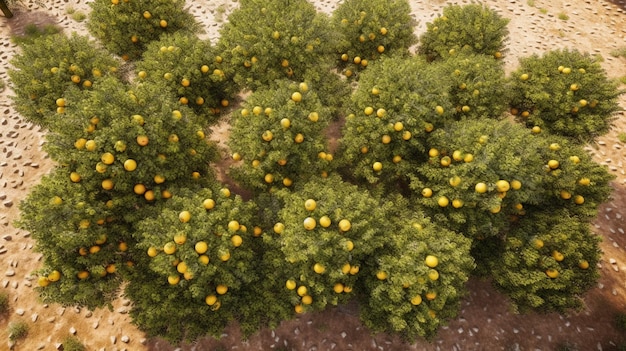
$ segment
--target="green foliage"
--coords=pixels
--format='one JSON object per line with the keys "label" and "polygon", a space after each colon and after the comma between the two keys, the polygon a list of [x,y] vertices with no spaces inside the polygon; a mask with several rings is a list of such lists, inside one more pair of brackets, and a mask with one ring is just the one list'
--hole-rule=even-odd
{"label": "green foliage", "polygon": [[520,59],[520,67],[511,74],[512,97],[511,105],[519,115],[517,117],[519,121],[531,127],[536,125],[551,133],[566,136],[582,143],[591,141],[608,132],[619,108],[617,100],[622,92],[617,89],[617,84],[607,78],[606,72],[592,56],[573,50],[552,50],[541,56],[535,55]]}
{"label": "green foliage", "polygon": [[261,89],[249,96],[243,104],[243,109],[236,111],[229,139],[229,145],[235,160],[243,160],[240,164],[232,168],[234,178],[246,186],[255,190],[288,187],[332,169],[332,155],[325,152],[327,149],[325,137],[323,133],[331,118],[329,110],[322,105],[316,93],[316,87],[305,82],[299,84],[285,80],[278,82],[276,89]]}
{"label": "green foliage", "polygon": [[616,49],[615,49],[610,52],[611,56],[616,57],[626,57],[626,47],[621,47]]}
{"label": "green foliage", "polygon": [[284,204],[278,215],[277,223],[272,227],[273,249],[282,251],[283,262],[273,267],[284,278],[273,282],[284,286],[286,280],[291,280],[297,284],[297,288],[287,291],[287,302],[306,311],[321,310],[329,304],[334,305],[346,302],[350,297],[362,293],[356,289],[357,280],[368,272],[363,272],[363,267],[377,255],[377,250],[383,246],[386,235],[393,230],[386,224],[386,214],[395,205],[390,202],[382,203],[365,191],[342,181],[335,175],[325,178],[312,179],[296,192],[283,191],[277,194]]}
{"label": "green foliage", "polygon": [[321,80],[330,74],[338,35],[332,31],[328,17],[317,12],[313,4],[305,0],[241,0],[241,5],[230,14],[222,29],[218,44],[219,50],[225,61],[235,69],[234,81],[253,90],[263,86],[271,85],[277,80],[286,78],[299,82],[307,79],[307,71],[312,70],[324,75],[314,82]]}
{"label": "green foliage", "polygon": [[417,43],[417,38],[414,34],[414,21],[410,15],[410,6],[407,0],[394,0],[390,1],[382,0],[349,0],[340,3],[332,15],[332,25],[340,35],[340,41],[337,49],[339,66],[344,74],[349,77],[358,77],[358,72],[368,67],[368,62],[372,62],[382,56],[388,56],[397,55],[408,56],[410,47]]}
{"label": "green foliage", "polygon": [[599,275],[595,267],[600,257],[599,237],[591,232],[588,221],[582,220],[565,209],[549,212],[536,212],[521,219],[516,226],[509,231],[505,239],[504,251],[492,261],[491,270],[495,285],[509,296],[515,308],[524,311],[531,310],[549,312],[555,311],[563,313],[568,309],[582,307],[581,295],[596,283]]}
{"label": "green foliage", "polygon": [[67,90],[73,87],[83,90],[89,90],[97,80],[116,71],[118,66],[117,62],[106,52],[97,48],[95,44],[86,37],[74,34],[70,37],[60,34],[38,36],[21,44],[22,53],[15,56],[11,63],[15,67],[8,72],[16,95],[13,99],[17,110],[26,120],[47,127],[55,120],[63,118],[64,107],[57,104],[57,99],[62,98]]}
{"label": "green foliage", "polygon": [[614,322],[616,327],[620,330],[622,331],[626,331],[626,313],[622,312],[616,314]]}
{"label": "green foliage", "polygon": [[566,21],[570,18],[569,17],[566,13],[562,12],[558,14],[558,18],[561,20]]}
{"label": "green foliage", "polygon": [[500,57],[505,49],[505,42],[508,38],[509,31],[506,27],[509,20],[502,17],[495,11],[482,4],[470,4],[468,5],[449,5],[443,8],[443,13],[432,22],[427,23],[427,31],[419,38],[420,44],[418,51],[420,55],[425,55],[430,61],[448,57],[459,51],[463,51],[491,56]]}
{"label": "green foliage", "polygon": [[626,133],[624,132],[622,132],[618,134],[618,140],[623,143],[626,143]]}
{"label": "green foliage", "polygon": [[29,326],[26,322],[22,321],[17,321],[19,322],[13,322],[9,323],[7,331],[8,331],[9,339],[11,341],[15,341],[26,338],[27,334],[28,336]]}
{"label": "green foliage", "polygon": [[[394,57],[382,59],[376,62],[367,70],[363,72],[357,89],[353,95],[346,122],[342,132],[340,166],[348,167],[351,175],[360,181],[365,180],[370,183],[380,183],[392,189],[397,189],[398,180],[406,182],[406,177],[416,165],[426,160],[423,155],[426,137],[435,128],[443,127],[446,122],[454,119],[454,107],[447,91],[453,84],[450,78],[441,75],[437,67],[429,64],[418,58],[407,59]],[[381,170],[373,170],[373,164],[379,162],[383,165]]]}
{"label": "green foliage", "polygon": [[165,1],[143,0],[97,0],[90,3],[91,11],[87,26],[91,34],[100,41],[107,50],[122,57],[126,60],[137,60],[145,50],[148,43],[158,39],[162,34],[180,31],[190,34],[199,31],[199,26],[192,14],[185,10],[185,1],[179,0]]}
{"label": "green foliage", "polygon": [[439,327],[457,314],[460,299],[465,293],[465,283],[474,267],[473,258],[469,255],[470,240],[431,222],[418,211],[408,210],[407,202],[399,197],[393,197],[387,200],[393,207],[386,217],[390,230],[382,234],[386,239],[383,247],[364,263],[362,269],[363,283],[367,293],[361,301],[361,317],[367,326],[376,331],[398,333],[408,340],[413,340],[418,336],[430,338],[434,336]]}
{"label": "green foliage", "polygon": [[610,189],[608,182],[613,178],[606,169],[595,163],[583,149],[563,138],[541,134],[535,134],[519,125],[505,121],[497,122],[482,120],[457,122],[432,133],[430,140],[429,161],[417,167],[417,171],[409,175],[411,179],[410,187],[415,194],[422,193],[416,199],[429,215],[451,229],[473,238],[481,239],[506,232],[518,217],[533,211],[541,212],[550,209],[568,208],[571,212],[589,221],[597,214],[597,206],[607,199]]}
{"label": "green foliage", "polygon": [[45,25],[41,28],[35,24],[27,24],[24,29],[24,35],[20,36],[13,36],[12,41],[20,45],[26,42],[29,42],[43,36],[57,34],[62,31],[61,27],[54,25]]}
{"label": "green foliage", "polygon": [[450,77],[449,95],[452,105],[456,108],[456,119],[467,119],[490,118],[497,119],[501,118],[507,106],[510,96],[504,70],[503,61],[491,56],[475,54],[463,54],[459,53],[451,56],[444,60],[439,60],[432,63],[441,66],[441,76]]}
{"label": "green foliage", "polygon": [[6,314],[9,310],[9,297],[8,293],[3,292],[1,293],[0,294],[0,315],[2,315]]}
{"label": "green foliage", "polygon": [[188,106],[206,119],[206,124],[213,124],[219,116],[220,108],[228,106],[229,102],[239,90],[238,86],[232,82],[234,72],[230,66],[222,64],[222,58],[215,54],[215,50],[207,40],[202,40],[195,36],[180,32],[170,34],[163,34],[160,39],[148,44],[142,60],[138,61],[136,66],[138,81],[143,84],[150,84],[169,91],[173,95],[178,97],[180,103]]}
{"label": "green foliage", "polygon": [[63,348],[64,351],[85,351],[87,350],[83,343],[75,336],[71,335],[69,335],[64,338],[62,342]]}
{"label": "green foliage", "polygon": [[[143,253],[139,260],[144,269],[136,273],[126,293],[135,303],[130,313],[135,321],[146,328],[150,335],[164,337],[172,341],[193,340],[207,332],[218,337],[228,322],[235,318],[243,324],[254,323],[254,330],[259,328],[264,304],[256,298],[262,277],[259,273],[262,240],[254,229],[255,203],[245,202],[238,196],[231,196],[227,190],[211,186],[198,191],[181,191],[166,204],[157,218],[144,220],[137,224],[138,247]],[[248,333],[246,327],[241,327]]]}

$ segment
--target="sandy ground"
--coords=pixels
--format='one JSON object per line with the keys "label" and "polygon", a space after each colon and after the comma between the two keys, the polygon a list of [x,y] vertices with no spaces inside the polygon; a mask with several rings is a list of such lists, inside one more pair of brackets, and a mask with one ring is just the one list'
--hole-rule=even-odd
{"label": "sandy ground", "polygon": [[[577,345],[579,350],[609,350],[626,340],[626,336],[612,326],[612,315],[618,311],[626,312],[626,239],[624,218],[626,214],[626,175],[624,168],[626,146],[617,139],[618,132],[626,132],[626,116],[621,113],[614,129],[589,149],[600,163],[606,164],[617,177],[612,198],[602,208],[595,225],[595,231],[605,239],[602,244],[601,281],[585,297],[587,308],[581,312],[563,316],[554,314],[517,315],[510,313],[506,299],[492,289],[488,282],[473,280],[469,282],[469,293],[457,318],[441,330],[437,338],[430,342],[422,341],[409,345],[386,335],[373,335],[361,325],[351,305],[315,314],[308,314],[284,323],[275,330],[262,330],[245,342],[240,341],[236,326],[229,328],[220,340],[206,339],[178,348],[185,350],[266,350],[270,349],[301,350],[553,350],[565,345]],[[15,350],[54,350],[65,336],[73,333],[91,350],[172,350],[176,348],[158,339],[150,339],[132,325],[128,314],[128,301],[117,300],[112,311],[104,310],[91,311],[40,304],[30,274],[40,266],[41,255],[32,251],[33,242],[28,233],[15,228],[12,223],[19,215],[17,207],[28,191],[53,165],[41,149],[44,131],[22,120],[11,106],[9,88],[0,93],[0,290],[9,294],[12,308],[7,315],[0,317],[0,350],[8,350],[6,325],[15,321],[26,321],[30,326],[29,337],[16,345]],[[540,53],[555,48],[573,48],[603,56],[602,64],[611,77],[626,77],[626,59],[612,57],[609,52],[626,46],[626,5],[607,1],[515,0],[487,0],[483,2],[511,20],[506,67],[510,71],[517,66],[517,57]],[[50,0],[42,9],[25,0],[26,7],[17,11],[13,21],[0,17],[0,78],[6,82],[10,59],[17,50],[8,38],[30,21],[58,23],[69,32],[86,33],[83,24],[75,21],[68,14],[68,10],[89,11],[85,0]],[[205,37],[215,41],[222,23],[237,3],[230,0],[188,1],[189,9],[207,26]],[[416,33],[422,33],[426,23],[432,20],[447,3],[465,4],[471,1],[411,0],[412,14],[418,22]],[[332,12],[338,0],[316,0],[319,11]],[[225,133],[227,125],[223,124],[216,133]],[[622,97],[621,106],[626,108],[626,97]],[[565,13],[570,19],[561,19]]]}

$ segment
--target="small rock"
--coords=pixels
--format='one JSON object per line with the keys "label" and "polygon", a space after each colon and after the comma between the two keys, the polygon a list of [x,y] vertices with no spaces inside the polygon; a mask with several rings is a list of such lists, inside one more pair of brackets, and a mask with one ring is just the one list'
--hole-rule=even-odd
{"label": "small rock", "polygon": [[614,265],[615,264],[618,262],[613,258],[610,258],[609,261],[609,263]]}
{"label": "small rock", "polygon": [[116,344],[117,340],[117,337],[115,336],[111,336],[110,339],[112,344]]}
{"label": "small rock", "polygon": [[47,318],[46,322],[47,321],[49,323],[54,323],[56,319],[56,317],[54,316]]}
{"label": "small rock", "polygon": [[25,312],[24,310],[25,309],[19,308],[17,309],[16,310],[16,314],[17,314],[21,316],[23,316]]}
{"label": "small rock", "polygon": [[123,335],[120,339],[121,341],[125,343],[129,343],[130,341],[130,337],[126,335]]}
{"label": "small rock", "polygon": [[38,314],[36,313],[32,315],[31,318],[32,322],[36,322],[38,319]]}
{"label": "small rock", "polygon": [[9,277],[15,276],[16,272],[15,274],[15,270],[11,269],[10,269],[6,271],[5,275]]}
{"label": "small rock", "polygon": [[9,200],[10,201],[5,201],[4,204],[5,207],[12,207],[13,205],[13,201]]}
{"label": "small rock", "polygon": [[69,329],[70,334],[75,335],[76,335],[77,331],[76,328],[72,327]]}
{"label": "small rock", "polygon": [[5,241],[10,241],[12,240],[12,236],[10,235],[4,235],[3,238]]}

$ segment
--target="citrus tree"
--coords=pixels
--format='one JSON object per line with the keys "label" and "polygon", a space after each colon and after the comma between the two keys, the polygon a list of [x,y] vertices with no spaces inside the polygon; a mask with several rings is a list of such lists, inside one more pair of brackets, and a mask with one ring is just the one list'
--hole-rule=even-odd
{"label": "citrus tree", "polygon": [[315,86],[309,86],[308,82],[294,83],[288,80],[282,80],[276,88],[259,89],[247,98],[242,108],[234,113],[229,143],[233,160],[239,161],[232,169],[233,177],[249,188],[256,190],[268,190],[274,188],[289,187],[312,176],[326,173],[332,169],[333,154],[327,152],[326,140],[323,132],[331,120],[330,111],[322,105],[316,93]]}
{"label": "citrus tree", "polygon": [[383,56],[399,55],[408,56],[410,47],[418,42],[414,32],[414,21],[410,15],[410,4],[405,0],[384,1],[350,0],[340,3],[332,15],[332,25],[340,37],[337,49],[337,58],[338,66],[347,77],[356,77],[361,70],[366,68],[369,63]]}
{"label": "citrus tree", "polygon": [[418,53],[427,57],[429,61],[445,58],[461,51],[487,55],[501,58],[505,49],[505,45],[509,32],[507,26],[509,20],[501,16],[494,10],[482,4],[459,5],[453,4],[443,8],[442,14],[426,25],[427,29],[419,38]]}
{"label": "citrus tree", "polygon": [[320,66],[329,61],[337,39],[330,26],[328,17],[317,12],[312,4],[305,0],[243,0],[237,9],[233,10],[221,31],[218,46],[221,50],[225,59],[233,66],[237,73],[234,79],[247,87],[254,89],[266,85],[270,85],[277,79],[287,78],[297,81],[302,81],[307,70]]}
{"label": "citrus tree", "polygon": [[505,120],[495,123],[490,119],[458,121],[432,133],[430,140],[429,160],[418,167],[411,177],[410,187],[416,199],[430,216],[444,225],[467,236],[478,239],[501,235],[517,225],[517,218],[531,213],[566,208],[588,221],[596,215],[597,205],[606,200],[610,190],[608,183],[613,177],[604,168],[595,163],[583,149],[565,139],[544,133],[536,134],[520,125]]}
{"label": "citrus tree", "polygon": [[538,126],[552,133],[569,137],[581,143],[593,141],[609,131],[619,109],[618,98],[622,91],[618,90],[616,82],[609,80],[604,70],[595,57],[575,50],[562,49],[547,52],[541,56],[535,55],[520,59],[519,68],[510,75],[512,88],[511,111],[519,121],[529,127]]}
{"label": "citrus tree", "polygon": [[9,74],[15,95],[13,99],[17,111],[27,120],[47,128],[55,120],[64,118],[65,105],[63,97],[65,91],[72,87],[87,90],[91,89],[94,82],[102,77],[115,74],[119,64],[107,52],[98,48],[96,44],[87,37],[74,34],[69,37],[59,32],[59,34],[43,35],[32,40],[20,41],[21,54],[14,57],[11,62],[13,68],[9,70]]}
{"label": "citrus tree", "polygon": [[456,119],[470,119],[489,118],[498,119],[502,118],[506,109],[511,95],[504,69],[503,61],[486,55],[458,53],[450,56],[444,60],[438,60],[430,64],[440,67],[440,75],[448,78],[450,83],[448,94],[455,111]]}
{"label": "citrus tree", "polygon": [[137,60],[145,50],[148,43],[158,39],[163,33],[173,33],[177,31],[184,31],[189,34],[199,31],[199,26],[192,14],[185,9],[185,1],[181,0],[164,1],[144,0],[97,0],[89,3],[91,10],[87,26],[91,34],[100,41],[108,51],[121,57],[125,60]]}
{"label": "citrus tree", "polygon": [[223,58],[215,53],[215,49],[208,40],[200,40],[197,36],[182,32],[176,32],[171,34],[163,34],[159,39],[148,44],[141,60],[136,63],[137,80],[142,83],[155,85],[169,90],[173,96],[178,97],[180,104],[189,106],[198,114],[205,117],[207,125],[216,122],[220,114],[220,109],[228,106],[233,97],[240,89],[232,80],[233,69],[223,63]]}
{"label": "citrus tree", "polygon": [[466,293],[465,284],[474,268],[474,261],[470,253],[470,240],[459,234],[433,223],[418,210],[410,207],[406,200],[398,196],[392,196],[384,200],[393,204],[386,216],[392,230],[381,235],[386,239],[382,248],[363,264],[363,279],[359,288],[366,290],[359,300],[362,320],[371,330],[398,334],[409,341],[419,337],[432,338],[439,328],[457,315],[461,297]]}
{"label": "citrus tree", "polygon": [[497,288],[505,293],[510,298],[515,309],[523,312],[531,310],[535,311],[564,313],[569,309],[579,309],[583,306],[582,295],[595,284],[599,276],[598,271],[594,269],[600,257],[599,237],[591,232],[589,222],[563,208],[552,212],[536,212],[522,219],[508,234],[498,255],[493,255],[489,268]]}
{"label": "citrus tree", "polygon": [[175,342],[183,340],[193,340],[208,333],[219,337],[227,323],[234,319],[239,320],[246,335],[259,328],[264,317],[263,311],[266,306],[263,300],[256,297],[265,295],[258,289],[262,284],[261,265],[263,241],[254,222],[255,206],[254,202],[245,202],[238,196],[231,194],[228,188],[221,188],[216,183],[198,190],[183,189],[163,206],[158,217],[147,219],[136,224],[138,247],[142,252],[139,260],[144,269],[133,274],[126,293],[134,302],[131,312],[133,320],[151,335],[163,337]]}
{"label": "citrus tree", "polygon": [[358,87],[352,96],[340,142],[341,157],[340,162],[357,180],[383,184],[391,188],[397,188],[398,181],[406,183],[406,174],[411,173],[416,165],[426,160],[424,153],[426,136],[437,128],[442,128],[447,122],[456,119],[455,107],[449,96],[448,90],[453,84],[451,77],[442,74],[437,66],[431,65],[419,58],[409,58],[393,57],[379,60],[361,75]]}

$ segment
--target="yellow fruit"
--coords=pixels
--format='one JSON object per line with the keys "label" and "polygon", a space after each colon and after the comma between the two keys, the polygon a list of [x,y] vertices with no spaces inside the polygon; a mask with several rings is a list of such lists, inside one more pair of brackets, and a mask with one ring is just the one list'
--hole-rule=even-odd
{"label": "yellow fruit", "polygon": [[154,247],[150,247],[147,251],[147,253],[149,257],[153,257],[157,256],[158,252],[156,248]]}
{"label": "yellow fruit", "polygon": [[166,254],[170,255],[176,252],[176,244],[173,242],[169,242],[165,244],[163,250]]}
{"label": "yellow fruit", "polygon": [[142,184],[136,184],[133,188],[134,193],[138,195],[143,195],[146,191],[146,187]]}
{"label": "yellow fruit", "polygon": [[352,241],[348,240],[347,242],[346,240],[345,247],[346,251],[350,252],[351,251],[354,249],[354,243]]}
{"label": "yellow fruit", "polygon": [[209,249],[209,245],[204,241],[198,241],[194,247],[194,248],[198,254],[202,255],[204,253]]}
{"label": "yellow fruit", "polygon": [[548,277],[552,279],[554,279],[558,277],[559,276],[559,272],[555,269],[547,269],[545,272]]}
{"label": "yellow fruit", "polygon": [[463,200],[459,199],[454,199],[452,202],[452,206],[455,208],[459,208],[463,207],[464,203]]}
{"label": "yellow fruit", "polygon": [[101,185],[104,190],[112,190],[114,186],[114,184],[112,180],[110,179],[106,179],[104,180],[103,180]]}
{"label": "yellow fruit", "polygon": [[579,268],[584,269],[588,269],[589,267],[589,262],[585,260],[583,260],[579,261],[579,265],[578,263]]}
{"label": "yellow fruit", "polygon": [[159,21],[159,23],[160,27],[165,28],[166,28],[168,24],[166,20],[163,19]]}
{"label": "yellow fruit", "polygon": [[437,200],[437,202],[440,207],[444,207],[448,206],[449,202],[449,199],[445,196],[440,196]]}
{"label": "yellow fruit", "polygon": [[47,277],[41,276],[39,277],[38,278],[38,285],[41,287],[45,287],[49,285],[50,281]]}
{"label": "yellow fruit", "polygon": [[338,294],[342,293],[344,290],[344,285],[341,283],[336,283],[333,287],[334,292]]}
{"label": "yellow fruit", "polygon": [[280,222],[277,222],[273,227],[274,232],[277,234],[282,234],[285,228],[284,224]]}
{"label": "yellow fruit", "polygon": [[165,182],[165,177],[159,174],[156,174],[153,179],[156,184],[161,184]]}
{"label": "yellow fruit", "polygon": [[586,178],[581,178],[578,182],[579,185],[587,186],[590,185],[590,179],[585,177]]}
{"label": "yellow fruit", "polygon": [[424,188],[421,192],[422,196],[426,198],[430,198],[433,194],[433,193],[432,189],[428,188]]}
{"label": "yellow fruit", "polygon": [[84,148],[86,144],[87,140],[83,138],[78,138],[80,139],[77,139],[74,145],[76,149],[80,150]]}
{"label": "yellow fruit", "polygon": [[428,276],[430,280],[435,281],[439,279],[439,274],[437,270],[432,269],[428,271]]}
{"label": "yellow fruit", "polygon": [[444,112],[444,108],[441,106],[437,106],[435,107],[435,111],[438,115],[442,115]]}
{"label": "yellow fruit", "polygon": [[215,200],[211,199],[205,199],[203,202],[203,206],[206,210],[210,210],[214,208],[216,203],[215,204]]}
{"label": "yellow fruit", "polygon": [[306,296],[302,296],[302,302],[304,305],[308,305],[312,304],[313,300],[311,296],[309,295],[304,295]]}
{"label": "yellow fruit", "polygon": [[381,139],[381,142],[384,144],[389,144],[391,141],[391,137],[388,135],[383,135]]}
{"label": "yellow fruit", "polygon": [[232,241],[233,246],[238,247],[242,245],[243,240],[241,236],[237,235],[233,235],[231,238],[231,243]]}
{"label": "yellow fruit", "polygon": [[130,172],[135,170],[137,167],[137,163],[135,160],[131,159],[127,159],[124,163],[124,168],[125,170]]}
{"label": "yellow fruit", "polygon": [[311,217],[306,217],[303,223],[305,229],[308,230],[313,230],[316,226],[316,221],[315,219]]}
{"label": "yellow fruit", "polygon": [[559,161],[555,160],[549,160],[548,163],[549,168],[552,169],[557,169],[559,166]]}
{"label": "yellow fruit", "polygon": [[225,262],[229,260],[231,256],[229,251],[226,251],[226,252],[220,255],[219,257],[221,261]]}
{"label": "yellow fruit", "polygon": [[543,248],[544,244],[543,240],[537,238],[533,240],[533,245],[536,249],[540,249]]}
{"label": "yellow fruit", "polygon": [[508,181],[504,180],[498,180],[496,183],[496,190],[499,192],[507,192],[510,188],[510,184]]}
{"label": "yellow fruit", "polygon": [[227,226],[229,231],[234,232],[240,229],[240,224],[235,220],[230,220]]}
{"label": "yellow fruit", "polygon": [[359,266],[351,266],[349,273],[352,275],[356,275],[359,271],[360,270]]}
{"label": "yellow fruit", "polygon": [[225,285],[220,284],[216,286],[216,291],[219,295],[223,295],[227,293],[228,289],[229,288]]}
{"label": "yellow fruit", "polygon": [[274,182],[274,176],[270,173],[269,173],[264,176],[264,181],[269,184]]}
{"label": "yellow fruit", "polygon": [[217,297],[214,295],[207,295],[205,299],[205,303],[210,306],[213,306],[217,301]]}
{"label": "yellow fruit", "polygon": [[521,188],[522,184],[519,180],[512,180],[510,183],[510,187],[514,190],[519,190]]}
{"label": "yellow fruit", "polygon": [[[81,280],[84,280],[88,278],[90,274],[88,271],[87,271],[84,270],[77,273],[77,278]],[[40,278],[41,280],[41,277]]]}
{"label": "yellow fruit", "polygon": [[367,115],[368,116],[373,114],[374,112],[374,108],[372,107],[366,107],[364,110],[365,115]]}
{"label": "yellow fruit", "polygon": [[198,257],[200,258],[198,259],[200,263],[204,265],[208,265],[209,261],[209,257],[206,255],[202,255]]}
{"label": "yellow fruit", "polygon": [[302,101],[302,94],[299,92],[295,92],[291,95],[291,99],[295,102],[299,102]]}
{"label": "yellow fruit", "polygon": [[266,130],[262,135],[262,139],[267,142],[271,141],[273,138],[273,134],[270,130]]}
{"label": "yellow fruit", "polygon": [[393,127],[396,132],[402,131],[404,127],[403,123],[401,122],[396,122]]}
{"label": "yellow fruit", "polygon": [[417,295],[410,299],[411,304],[415,305],[416,306],[421,304],[422,303],[422,299],[421,295]]}
{"label": "yellow fruit", "polygon": [[376,274],[377,279],[382,280],[383,280],[387,279],[388,275],[385,271],[378,271]]}
{"label": "yellow fruit", "polygon": [[299,304],[295,306],[294,309],[297,314],[300,314],[304,312],[303,306]]}
{"label": "yellow fruit", "polygon": [[307,199],[304,205],[306,210],[310,211],[314,211],[316,208],[316,201],[313,199]]}
{"label": "yellow fruit", "polygon": [[552,253],[552,257],[558,262],[559,262],[563,261],[564,257],[564,255],[558,251],[556,250],[555,249]]}
{"label": "yellow fruit", "polygon": [[59,271],[55,270],[52,271],[52,272],[48,274],[47,278],[50,282],[54,282],[59,281],[61,277],[61,273]]}
{"label": "yellow fruit", "polygon": [[184,232],[180,232],[176,234],[175,234],[173,239],[175,243],[179,245],[183,245],[186,242],[187,238],[185,233]]}
{"label": "yellow fruit", "polygon": [[81,180],[81,176],[76,172],[71,172],[70,176],[70,180],[75,183],[80,182]]}
{"label": "yellow fruit", "polygon": [[480,182],[475,185],[475,191],[478,193],[482,193],[480,194],[487,192],[488,188],[488,186],[484,183]]}
{"label": "yellow fruit", "polygon": [[427,255],[424,262],[425,262],[426,265],[431,268],[435,268],[438,264],[439,262],[437,257],[433,255]]}
{"label": "yellow fruit", "polygon": [[290,279],[286,281],[285,285],[288,290],[294,290],[296,287],[296,282],[294,280]]}
{"label": "yellow fruit", "polygon": [[404,131],[403,131],[402,135],[402,139],[406,141],[411,139],[412,135],[412,133],[410,131],[406,130]]}
{"label": "yellow fruit", "polygon": [[383,167],[381,162],[374,162],[372,166],[372,169],[377,172],[382,170],[382,166]]}
{"label": "yellow fruit", "polygon": [[577,196],[574,196],[574,203],[580,205],[582,205],[583,204],[585,200],[583,196],[579,195],[575,195]]}
{"label": "yellow fruit", "polygon": [[449,184],[454,187],[459,186],[461,182],[461,178],[460,177],[455,175],[449,179]]}
{"label": "yellow fruit", "polygon": [[350,230],[351,228],[351,223],[350,221],[346,219],[343,219],[339,221],[338,226],[340,231],[342,232],[346,232]]}
{"label": "yellow fruit", "polygon": [[439,151],[437,149],[433,148],[432,148],[430,149],[429,149],[428,153],[429,157],[435,157],[439,156]]}
{"label": "yellow fruit", "polygon": [[190,221],[191,217],[191,213],[188,211],[181,211],[179,214],[179,219],[182,223],[186,223]]}
{"label": "yellow fruit", "polygon": [[313,267],[314,272],[318,274],[323,274],[325,271],[325,267],[322,265],[318,263],[315,263]]}
{"label": "yellow fruit", "polygon": [[565,190],[561,190],[563,191],[560,191],[560,197],[563,199],[567,200],[571,198],[572,196],[573,195],[569,192]]}
{"label": "yellow fruit", "polygon": [[322,216],[319,220],[320,225],[325,228],[328,228],[331,224],[331,219],[327,216]]}
{"label": "yellow fruit", "polygon": [[308,290],[306,286],[299,286],[297,289],[297,294],[302,297],[303,296],[305,296],[307,294]]}
{"label": "yellow fruit", "polygon": [[525,81],[529,79],[529,75],[525,73],[521,75],[520,74],[520,79],[523,81]]}
{"label": "yellow fruit", "polygon": [[280,122],[282,128],[284,129],[288,129],[291,125],[291,121],[287,118],[282,118]]}
{"label": "yellow fruit", "polygon": [[433,291],[431,291],[427,293],[426,292],[425,296],[427,300],[431,301],[435,299],[437,297],[437,293]]}
{"label": "yellow fruit", "polygon": [[179,283],[180,279],[181,278],[177,275],[171,275],[169,276],[168,277],[168,283],[171,285],[175,285]]}

